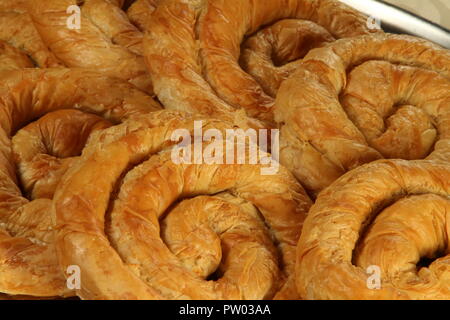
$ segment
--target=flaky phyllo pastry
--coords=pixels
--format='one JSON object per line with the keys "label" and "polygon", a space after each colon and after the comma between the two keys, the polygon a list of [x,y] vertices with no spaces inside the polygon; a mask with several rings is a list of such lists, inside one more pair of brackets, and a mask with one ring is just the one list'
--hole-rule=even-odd
{"label": "flaky phyllo pastry", "polygon": [[336,0],[0,0],[0,295],[0,299],[279,299],[450,299],[450,51],[428,41],[410,36],[389,34],[369,23],[372,19]]}

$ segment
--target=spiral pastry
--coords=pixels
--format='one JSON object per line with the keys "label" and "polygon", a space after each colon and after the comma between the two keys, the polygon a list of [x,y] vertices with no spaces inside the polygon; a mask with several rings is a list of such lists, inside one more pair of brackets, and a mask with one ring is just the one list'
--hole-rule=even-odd
{"label": "spiral pastry", "polygon": [[[291,0],[257,1],[241,0],[195,1],[162,0],[152,16],[144,42],[146,62],[152,76],[156,94],[167,108],[201,113],[220,117],[222,111],[232,109],[244,109],[250,117],[254,117],[266,122],[267,127],[273,125],[272,107],[274,100],[251,75],[247,74],[239,65],[241,45],[247,37],[268,25],[280,23],[267,32],[277,36],[280,42],[275,39],[266,41],[264,47],[253,51],[263,53],[259,60],[243,58],[256,74],[260,68],[276,69],[272,61],[268,57],[272,51],[288,40],[295,43],[287,48],[289,53],[271,54],[276,57],[275,63],[285,63],[301,57],[306,51],[298,48],[303,42],[297,39],[313,39],[313,46],[323,44],[336,38],[348,37],[369,33],[366,17],[338,1],[331,0],[319,1]],[[279,77],[286,76],[294,65],[275,70]],[[307,32],[304,36],[299,36],[298,31]],[[283,21],[296,18],[297,22]],[[268,93],[275,91],[278,84]],[[299,18],[310,22],[300,22]],[[246,48],[252,51],[251,45]]]}
{"label": "spiral pastry", "polygon": [[[322,192],[308,214],[297,250],[296,281],[299,292],[304,298],[313,299],[450,299],[450,252],[449,248],[450,190],[450,164],[432,161],[381,160],[358,168],[346,174]],[[379,284],[373,276],[378,277]]]}
{"label": "spiral pastry", "polygon": [[[57,235],[57,251],[63,269],[75,264],[81,271],[81,289],[76,292],[82,299],[258,299],[289,296],[295,291],[293,274],[295,261],[295,249],[305,214],[312,204],[301,186],[287,170],[282,168],[274,175],[260,175],[263,165],[247,164],[222,164],[199,162],[198,156],[194,151],[193,162],[178,164],[174,162],[171,136],[175,130],[182,128],[193,134],[196,117],[165,110],[94,134],[82,156],[63,178],[55,195],[54,206]],[[205,118],[201,127],[206,131],[210,129],[222,132],[233,127],[231,123]]]}
{"label": "spiral pastry", "polygon": [[280,86],[274,110],[275,119],[280,126],[281,163],[288,167],[304,185],[308,189],[316,194],[344,173],[362,164],[383,158],[397,158],[411,160],[424,159],[450,161],[450,52],[424,40],[407,36],[379,34],[339,40],[325,47],[310,51],[293,75]]}
{"label": "spiral pastry", "polygon": [[0,39],[21,52],[31,58],[32,66],[36,66],[44,68],[62,66],[62,64],[48,48],[44,43],[33,23],[30,16],[27,12],[27,4],[28,0],[0,0]]}
{"label": "spiral pastry", "polygon": [[29,10],[37,30],[47,46],[67,67],[87,68],[128,81],[149,94],[153,93],[151,81],[145,66],[142,54],[142,32],[130,22],[126,14],[121,8],[123,1],[119,0],[94,0],[84,1],[78,7],[80,11],[79,29],[69,28],[68,23],[72,14],[76,14],[75,11],[67,13],[69,8],[78,4],[77,0],[50,0],[45,2],[38,0],[29,0]]}
{"label": "spiral pastry", "polygon": [[70,70],[62,69],[28,69],[0,71],[0,176],[0,292],[15,295],[29,295],[43,297],[74,295],[66,286],[66,280],[57,260],[54,244],[53,224],[51,218],[51,201],[58,182],[80,153],[92,132],[104,129],[127,118],[161,109],[151,98],[128,83],[86,70]]}
{"label": "spiral pastry", "polygon": [[247,39],[244,43],[242,52],[239,61],[244,71],[251,75],[261,86],[265,93],[272,97],[276,97],[277,92],[282,81],[288,78],[297,68],[301,60],[311,49],[321,47],[331,42],[335,41],[335,38],[323,27],[311,21],[291,19],[285,19],[263,29]]}

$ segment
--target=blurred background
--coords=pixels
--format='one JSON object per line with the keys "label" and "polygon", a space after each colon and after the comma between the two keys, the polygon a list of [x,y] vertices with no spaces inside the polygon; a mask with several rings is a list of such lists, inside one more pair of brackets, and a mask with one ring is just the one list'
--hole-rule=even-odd
{"label": "blurred background", "polygon": [[432,41],[442,46],[450,49],[450,0],[339,0],[353,7],[369,16],[368,23],[368,28],[381,28],[388,32],[413,35],[419,37]]}
{"label": "blurred background", "polygon": [[410,11],[431,21],[450,29],[450,0],[384,0],[384,2],[392,4],[404,9]]}

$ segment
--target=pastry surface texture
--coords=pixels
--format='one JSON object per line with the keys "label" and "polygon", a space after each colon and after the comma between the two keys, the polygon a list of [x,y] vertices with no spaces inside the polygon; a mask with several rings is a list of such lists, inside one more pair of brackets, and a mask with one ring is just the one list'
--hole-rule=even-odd
{"label": "pastry surface texture", "polygon": [[316,194],[344,173],[360,165],[383,158],[412,160],[427,159],[450,161],[449,123],[450,119],[450,51],[422,39],[401,35],[378,34],[339,40],[326,47],[310,51],[290,78],[282,83],[277,96],[274,110],[276,123],[280,123],[281,163],[288,167],[305,186]]}
{"label": "pastry surface texture", "polygon": [[[450,273],[449,231],[450,207],[450,164],[431,161],[382,160],[358,168],[346,174],[322,192],[308,214],[297,250],[296,280],[300,295],[307,299],[419,299],[428,300],[441,299],[446,300],[450,299],[449,277]],[[380,286],[376,288],[371,287],[367,269],[376,267],[380,272]],[[420,265],[422,258],[432,259],[428,265]]]}
{"label": "pastry surface texture", "polygon": [[[208,1],[195,0],[191,1],[167,0],[160,2],[152,16],[144,42],[144,55],[153,80],[155,91],[166,108],[194,112],[219,117],[231,110],[244,110],[247,115],[261,120],[266,126],[274,126],[272,110],[274,99],[270,94],[274,92],[282,79],[295,69],[295,63],[281,68],[276,68],[274,63],[288,63],[302,58],[306,48],[302,45],[303,41],[310,46],[320,46],[337,38],[350,37],[374,32],[367,27],[367,17],[338,1],[313,1],[291,0],[253,1],[230,0]],[[265,32],[265,48],[255,48],[250,41],[245,48],[241,63],[249,67],[250,75],[242,69],[239,63],[239,59],[244,38],[252,35],[258,31]],[[272,84],[263,81],[263,86],[271,89],[265,92],[260,84],[250,74],[263,74],[268,73],[270,78],[279,78]],[[276,49],[281,46],[278,56],[272,51],[276,61],[270,60],[270,50]],[[269,26],[269,30],[264,31],[264,27],[275,23],[279,25]],[[261,76],[262,81],[268,77]]]}
{"label": "pastry surface texture", "polygon": [[[0,156],[1,194],[0,217],[0,293],[40,296],[65,296],[73,294],[68,290],[64,276],[57,260],[54,245],[54,227],[51,217],[52,198],[59,181],[67,169],[72,166],[74,158],[80,154],[86,141],[92,132],[105,128],[126,118],[159,109],[159,105],[146,95],[128,83],[118,79],[113,79],[91,71],[71,69],[29,69],[0,71]],[[36,122],[28,123],[38,118]]]}
{"label": "pastry surface texture", "polygon": [[67,67],[84,68],[93,70],[128,81],[149,94],[153,93],[151,80],[145,67],[142,55],[142,44],[143,32],[130,22],[126,14],[120,7],[123,1],[99,0],[85,0],[80,8],[80,20],[78,28],[68,28],[68,11],[69,6],[77,6],[77,0],[30,0],[28,4],[29,12],[38,31],[45,44],[58,59],[64,63]]}
{"label": "pastry surface texture", "polygon": [[32,21],[31,17],[27,10],[27,6],[28,0],[0,0],[0,40],[5,42],[19,50],[30,57],[37,66],[45,68],[63,66],[62,62],[58,60],[45,44]]}
{"label": "pastry surface texture", "polygon": [[0,300],[43,299],[122,300],[193,300],[450,299],[450,51],[422,38],[384,32],[375,20],[337,0],[0,0]]}
{"label": "pastry surface texture", "polygon": [[[295,250],[302,224],[311,202],[301,186],[286,169],[281,168],[277,174],[264,176],[260,172],[261,166],[248,164],[174,164],[170,136],[178,127],[193,130],[195,118],[166,111],[142,117],[140,121],[131,120],[95,135],[83,152],[82,158],[67,172],[55,196],[54,209],[57,232],[57,251],[63,268],[69,265],[79,265],[84,276],[81,289],[76,293],[84,299],[262,299],[280,295],[298,298],[293,286],[293,275],[295,260]],[[220,121],[205,119],[203,129],[226,130],[230,124]],[[217,281],[206,281],[214,273],[220,276]]]}

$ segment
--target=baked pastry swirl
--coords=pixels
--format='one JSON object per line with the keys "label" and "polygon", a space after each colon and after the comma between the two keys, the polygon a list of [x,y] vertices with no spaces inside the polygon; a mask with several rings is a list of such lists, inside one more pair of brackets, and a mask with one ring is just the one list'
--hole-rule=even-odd
{"label": "baked pastry swirl", "polygon": [[[297,250],[296,281],[299,292],[304,299],[450,299],[450,253],[449,249],[450,189],[450,164],[441,162],[431,161],[381,160],[358,168],[346,174],[322,192],[308,214]],[[375,275],[375,269],[379,270],[379,284],[372,282],[371,275]]]}
{"label": "baked pastry swirl", "polygon": [[282,84],[278,93],[274,110],[275,119],[280,126],[280,161],[291,170],[307,189],[317,193],[345,172],[365,163],[384,158],[398,158],[410,160],[424,159],[450,161],[449,125],[450,121],[450,52],[427,41],[409,36],[378,34],[339,40],[325,47],[310,51],[292,76]]}
{"label": "baked pastry swirl", "polygon": [[323,27],[311,21],[298,19],[286,19],[278,22],[257,32],[255,35],[249,37],[243,44],[239,62],[243,70],[253,77],[261,86],[265,93],[274,99],[282,81],[288,78],[296,69],[301,60],[311,49],[321,47],[336,40],[335,37]]}
{"label": "baked pastry swirl", "polygon": [[45,43],[50,49],[68,68],[85,68],[104,73],[109,76],[118,78],[128,81],[149,94],[153,93],[151,81],[145,66],[142,54],[142,32],[130,22],[126,14],[121,8],[123,0],[89,0],[80,5],[80,24],[79,29],[72,29],[68,27],[68,20],[71,16],[67,11],[69,7],[79,4],[74,0],[30,0],[28,6],[35,26]]}
{"label": "baked pastry swirl", "polygon": [[50,213],[53,194],[60,178],[80,153],[86,141],[93,131],[101,130],[126,118],[161,109],[159,105],[148,96],[131,85],[118,79],[113,79],[91,71],[60,69],[36,69],[6,70],[0,71],[0,199],[0,292],[15,295],[30,295],[42,297],[57,296],[67,296],[73,294],[67,287],[65,279],[57,261],[54,246],[53,224]]}
{"label": "baked pastry swirl", "polygon": [[[365,16],[338,1],[330,0],[314,1],[290,0],[252,1],[246,0],[192,1],[164,0],[159,3],[151,19],[144,42],[144,55],[153,80],[156,93],[166,108],[200,113],[220,118],[227,110],[242,109],[250,116],[266,122],[266,126],[273,126],[272,108],[274,99],[266,93],[258,82],[241,68],[238,63],[242,42],[249,36],[268,25],[278,22],[282,25],[272,27],[271,33],[277,35],[283,43],[290,41],[297,43],[288,48],[289,54],[279,52],[277,63],[284,63],[301,57],[304,51],[300,50],[299,31],[306,31],[305,38],[314,37],[317,46],[333,39],[370,33]],[[254,70],[259,68],[274,69],[273,63],[268,59],[266,51],[265,56],[247,63]],[[275,70],[279,77],[287,76],[295,64],[280,70]],[[277,41],[267,41],[266,49],[277,49]],[[312,21],[306,26],[307,22],[290,22],[283,19],[302,19]],[[290,24],[293,28],[285,28]]]}
{"label": "baked pastry swirl", "polygon": [[[0,300],[61,298],[110,299],[450,299],[450,51],[414,37],[384,34],[381,30],[373,30],[366,16],[335,0],[0,0]],[[262,147],[263,131],[248,139],[248,129],[280,129],[281,165],[265,151],[278,153],[276,142],[269,151]],[[75,274],[81,287],[68,285]],[[276,164],[277,170],[268,175],[262,173]],[[155,93],[167,111],[151,98]],[[308,193],[318,199],[313,205]]]}
{"label": "baked pastry swirl", "polygon": [[232,124],[221,121],[163,111],[95,133],[79,159],[63,178],[53,200],[57,234],[57,249],[62,269],[74,264],[81,269],[81,289],[76,292],[82,299],[269,299],[278,293],[280,297],[297,297],[292,280],[295,257],[295,249],[305,215],[311,203],[303,188],[287,170],[282,168],[274,175],[260,175],[263,165],[214,163],[200,162],[197,154],[193,152],[193,162],[178,164],[174,161],[171,136],[175,130],[182,128],[193,134],[196,120],[203,119],[203,130],[214,129],[224,133]]}

